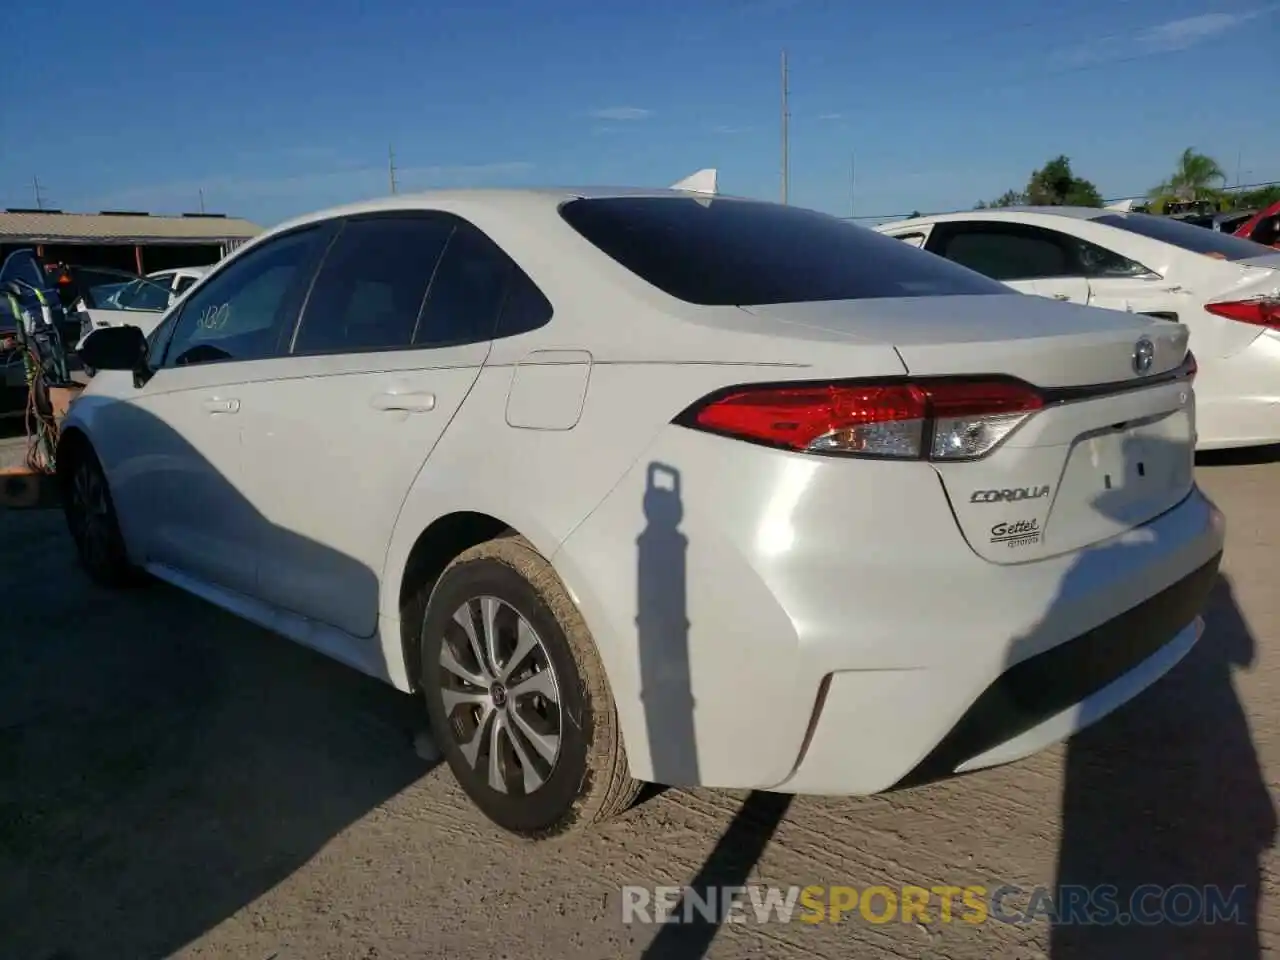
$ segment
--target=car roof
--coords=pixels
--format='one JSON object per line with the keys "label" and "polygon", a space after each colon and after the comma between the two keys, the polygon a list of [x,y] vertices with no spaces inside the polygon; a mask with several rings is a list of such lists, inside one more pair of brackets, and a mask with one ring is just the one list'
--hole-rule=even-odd
{"label": "car roof", "polygon": [[339,217],[381,212],[446,209],[450,211],[464,211],[469,208],[504,208],[512,210],[530,206],[555,207],[567,201],[581,199],[644,198],[675,198],[764,203],[769,202],[720,194],[708,195],[679,189],[605,186],[576,187],[500,188],[445,189],[391,195],[323,209],[291,219],[272,228],[269,233],[274,234],[292,228]]}
{"label": "car roof", "polygon": [[1014,207],[987,208],[923,216],[881,224],[882,228],[892,227],[896,228],[930,224],[939,222],[976,219],[1002,219],[1017,220],[1027,215],[1062,217],[1079,220],[1096,219],[1107,214],[1128,213],[1104,208],[1061,206],[1018,206]]}

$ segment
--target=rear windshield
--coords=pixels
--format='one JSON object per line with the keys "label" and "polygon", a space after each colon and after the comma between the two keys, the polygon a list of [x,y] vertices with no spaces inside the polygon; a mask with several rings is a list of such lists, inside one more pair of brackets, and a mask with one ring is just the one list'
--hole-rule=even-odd
{"label": "rear windshield", "polygon": [[644,281],[685,302],[702,305],[754,305],[856,299],[1012,294],[1008,287],[958,265],[862,227],[806,209],[746,200],[668,197],[639,197],[575,200],[562,205],[561,216],[587,240]]}
{"label": "rear windshield", "polygon": [[1116,213],[1096,217],[1093,222],[1114,227],[1155,240],[1165,242],[1191,252],[1217,256],[1229,260],[1240,260],[1262,256],[1274,252],[1252,241],[1165,217],[1146,214],[1128,213]]}

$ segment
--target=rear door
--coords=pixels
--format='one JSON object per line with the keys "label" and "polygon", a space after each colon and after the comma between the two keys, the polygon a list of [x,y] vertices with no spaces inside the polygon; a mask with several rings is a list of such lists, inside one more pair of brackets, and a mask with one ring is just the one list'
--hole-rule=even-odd
{"label": "rear door", "polygon": [[348,220],[328,251],[303,310],[289,357],[273,380],[252,385],[244,399],[246,485],[269,519],[261,533],[258,594],[270,603],[359,637],[371,636],[376,629],[379,578],[391,532],[406,492],[480,374],[515,266],[489,238],[468,222],[440,212],[364,216]]}
{"label": "rear door", "polygon": [[1007,221],[963,220],[937,223],[925,244],[925,249],[1006,284],[1019,292],[1086,305],[1089,297],[1089,286],[1073,246],[1063,234],[1037,226]]}

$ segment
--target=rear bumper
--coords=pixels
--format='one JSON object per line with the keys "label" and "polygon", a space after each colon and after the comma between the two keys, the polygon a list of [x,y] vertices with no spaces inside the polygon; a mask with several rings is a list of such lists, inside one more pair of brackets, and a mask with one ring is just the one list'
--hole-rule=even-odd
{"label": "rear bumper", "polygon": [[[897,782],[896,787],[910,786],[962,772],[1005,763],[1026,757],[1100,720],[1157,681],[1188,653],[1204,630],[1200,614],[1216,581],[1221,555],[1148,600],[1083,635],[1009,667],[987,687],[929,754]],[[829,689],[809,747],[792,777],[778,789],[807,793],[845,793],[852,777],[844,777],[848,724],[857,722],[862,706],[844,683],[838,682]]]}
{"label": "rear bumper", "polygon": [[[1085,549],[1036,561],[1002,566],[977,557],[963,540],[935,472],[926,465],[844,461],[787,454],[675,429],[668,431],[552,558],[596,640],[614,696],[634,776],[656,782],[825,794],[869,794],[894,787],[938,749],[993,686],[1024,705],[1016,722],[984,720],[961,741],[960,756],[942,751],[940,766],[980,765],[1030,753],[1120,704],[1169,668],[1161,658],[1194,642],[1202,579],[1211,582],[1226,535],[1222,514],[1197,490],[1152,522]],[[1013,669],[1042,655],[1084,661],[1139,610],[1165,610],[1155,648],[1124,645],[1099,670],[1037,699],[1024,689],[1023,677],[1044,667]],[[674,494],[646,493],[647,474],[655,461],[680,476]]]}

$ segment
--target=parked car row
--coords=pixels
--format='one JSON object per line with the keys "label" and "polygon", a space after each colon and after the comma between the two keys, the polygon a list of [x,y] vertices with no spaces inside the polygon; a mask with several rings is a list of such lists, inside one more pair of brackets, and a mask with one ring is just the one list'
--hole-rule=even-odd
{"label": "parked car row", "polygon": [[1002,282],[1020,292],[1095,307],[1121,310],[1187,326],[1199,367],[1196,383],[1198,447],[1208,449],[1280,442],[1280,251],[1228,234],[1213,231],[1171,218],[1093,208],[1048,207],[989,209],[899,221],[877,227],[879,231]]}
{"label": "parked car row", "polygon": [[[158,271],[145,277],[114,269],[58,264],[42,264],[34,249],[11,252],[0,267],[0,280],[15,278],[27,291],[41,290],[49,306],[64,349],[72,355],[90,331],[127,322],[146,331],[152,329],[163,313],[209,268],[187,267]],[[19,416],[25,411],[27,395],[26,371],[12,335],[17,321],[7,297],[0,296],[0,417]],[[28,295],[19,308],[39,310],[39,301]]]}
{"label": "parked car row", "polygon": [[[1000,214],[982,224],[933,218],[898,227],[925,251],[822,214],[778,204],[719,197],[701,174],[676,189],[465,191],[396,196],[294,219],[243,245],[198,281],[147,334],[132,324],[95,330],[81,349],[100,372],[69,412],[57,456],[68,523],[82,565],[102,584],[121,585],[152,575],[423,698],[433,735],[461,786],[496,824],[531,838],[560,832],[621,811],[645,781],[820,794],[864,793],[1022,758],[1100,718],[1158,680],[1196,644],[1224,542],[1223,517],[1194,484],[1196,341],[1208,365],[1253,352],[1264,318],[1244,316],[1273,273],[1261,247],[1181,224],[1224,250],[1188,249],[1143,221],[1096,222],[1082,213]],[[1089,308],[1093,298],[1132,302],[1133,312]]]}

